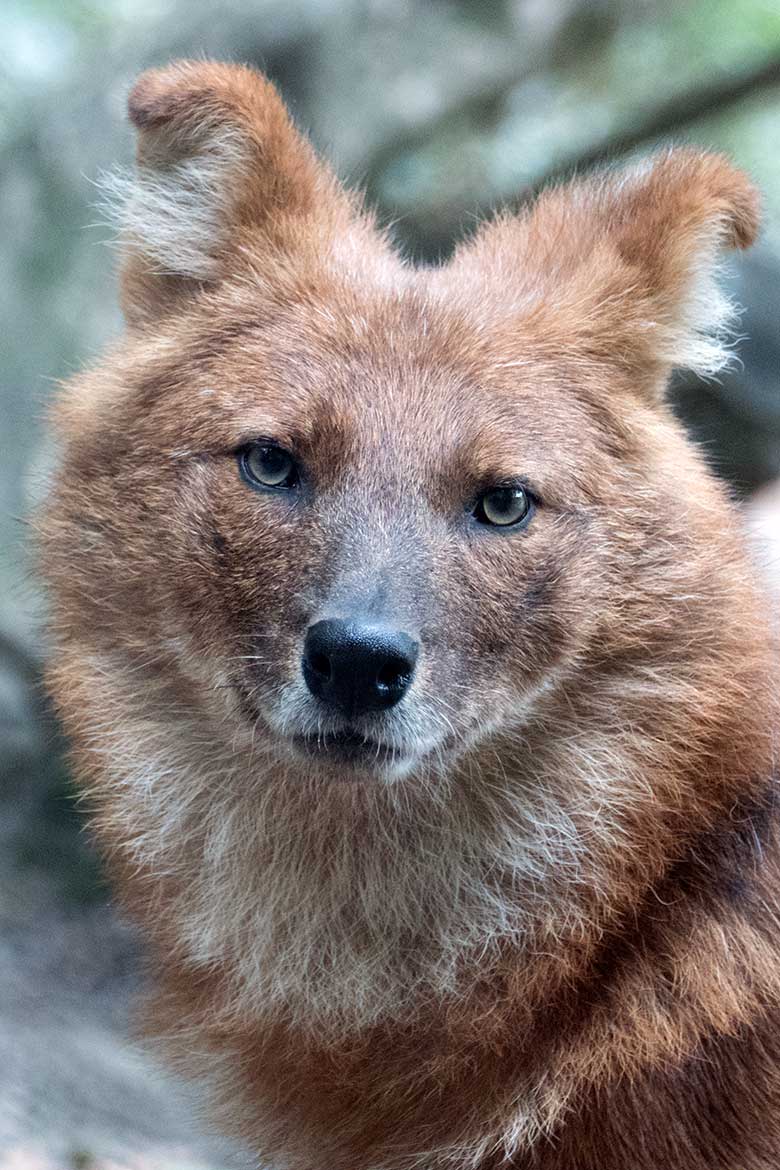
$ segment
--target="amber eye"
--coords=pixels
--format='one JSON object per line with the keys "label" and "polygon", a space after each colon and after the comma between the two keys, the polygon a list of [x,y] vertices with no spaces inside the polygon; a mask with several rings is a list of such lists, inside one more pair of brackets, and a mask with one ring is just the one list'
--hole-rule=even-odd
{"label": "amber eye", "polygon": [[532,510],[532,501],[524,488],[518,485],[509,485],[491,489],[480,496],[474,509],[474,515],[477,520],[486,525],[505,527],[516,525],[529,518]]}
{"label": "amber eye", "polygon": [[298,471],[293,457],[282,448],[274,444],[260,443],[250,443],[239,452],[239,468],[244,479],[252,486],[273,489],[282,489],[294,487],[298,480]]}

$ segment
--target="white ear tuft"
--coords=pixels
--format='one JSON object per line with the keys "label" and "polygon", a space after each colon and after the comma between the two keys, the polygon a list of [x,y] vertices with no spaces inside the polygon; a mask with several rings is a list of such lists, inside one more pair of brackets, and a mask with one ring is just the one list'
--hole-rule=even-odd
{"label": "white ear tuft", "polygon": [[248,165],[247,151],[239,136],[225,129],[199,154],[161,167],[140,163],[136,169],[110,172],[99,179],[102,211],[126,248],[139,252],[148,260],[148,269],[156,275],[176,276],[199,281],[212,281],[220,275],[220,255],[229,243],[232,211],[236,189]]}
{"label": "white ear tuft", "polygon": [[655,357],[669,366],[688,369],[703,377],[713,377],[734,359],[735,323],[739,312],[720,284],[724,269],[721,259],[725,251],[749,246],[756,237],[759,221],[759,198],[749,179],[722,156],[688,149],[669,150],[628,172],[612,190],[605,188],[605,209],[614,217],[613,238],[621,258],[628,260],[640,281],[655,323]]}
{"label": "white ear tuft", "polygon": [[681,297],[678,318],[663,325],[658,332],[657,357],[673,368],[686,369],[703,378],[714,378],[736,360],[734,345],[738,339],[737,330],[740,308],[727,294],[722,286],[723,264],[716,259],[722,244],[718,241],[703,249],[691,272],[689,285]]}

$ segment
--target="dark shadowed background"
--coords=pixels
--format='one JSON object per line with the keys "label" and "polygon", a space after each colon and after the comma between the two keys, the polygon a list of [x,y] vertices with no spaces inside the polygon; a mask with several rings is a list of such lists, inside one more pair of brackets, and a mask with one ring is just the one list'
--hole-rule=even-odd
{"label": "dark shadowed background", "polygon": [[114,293],[114,256],[95,207],[99,172],[131,160],[132,139],[124,120],[124,95],[138,71],[176,56],[213,56],[258,64],[276,80],[299,121],[348,181],[365,187],[404,250],[422,262],[438,262],[482,213],[501,203],[523,201],[543,182],[600,160],[645,152],[661,142],[689,140],[725,150],[752,173],[765,195],[765,228],[758,248],[723,271],[743,312],[739,360],[719,381],[704,385],[679,376],[674,385],[678,408],[718,471],[730,481],[758,535],[760,567],[777,576],[780,558],[780,271],[780,0],[225,0],[0,0],[0,741],[0,1170],[218,1168],[249,1163],[201,1135],[197,1108],[126,1037],[130,1006],[141,979],[137,941],[109,908],[97,863],[84,840],[57,734],[40,689],[42,606],[28,546],[28,519],[54,466],[57,436],[45,433],[45,410],[55,382],[89,361],[120,328]]}

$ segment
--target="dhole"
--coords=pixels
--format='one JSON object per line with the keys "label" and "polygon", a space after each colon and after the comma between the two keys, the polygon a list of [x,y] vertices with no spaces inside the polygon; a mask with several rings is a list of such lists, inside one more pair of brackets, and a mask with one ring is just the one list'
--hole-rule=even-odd
{"label": "dhole", "polygon": [[49,677],[121,899],[147,936],[159,975],[147,1022],[186,1075],[204,1080],[222,1125],[243,1137],[264,1163],[310,1170],[515,1167],[519,1170],[769,1170],[780,1164],[780,930],[775,822],[776,666],[765,603],[745,554],[737,511],[683,434],[663,396],[672,366],[714,373],[727,357],[727,307],[712,277],[719,249],[750,245],[757,230],[757,198],[748,180],[721,157],[686,148],[545,192],[531,209],[487,223],[442,268],[411,268],[297,133],[271,84],[248,68],[181,62],[141,76],[129,99],[140,148],[135,176],[114,186],[122,208],[124,338],[96,368],[67,384],[53,417],[65,451],[41,522],[55,645]]}

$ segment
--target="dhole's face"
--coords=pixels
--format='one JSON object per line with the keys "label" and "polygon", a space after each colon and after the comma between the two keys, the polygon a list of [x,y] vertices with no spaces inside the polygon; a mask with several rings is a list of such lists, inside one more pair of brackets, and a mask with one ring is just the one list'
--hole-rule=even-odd
{"label": "dhole's face", "polygon": [[[246,69],[187,63],[145,75],[131,95],[130,112],[139,130],[139,169],[126,194],[123,293],[130,328],[126,346],[95,375],[76,383],[59,416],[70,438],[50,548],[69,569],[56,573],[63,613],[81,615],[80,677],[99,659],[98,677],[136,709],[140,695],[169,723],[182,713],[209,721],[210,734],[322,775],[402,775],[439,765],[496,735],[515,735],[555,684],[664,642],[663,590],[680,562],[696,578],[692,549],[704,547],[716,498],[669,416],[660,394],[671,363],[715,369],[725,356],[718,334],[724,309],[710,280],[718,244],[745,245],[755,232],[755,196],[746,180],[718,157],[679,152],[626,175],[550,192],[525,216],[488,225],[439,271],[415,271],[404,265],[295,132],[273,88]],[[698,511],[673,506],[695,497]]]}
{"label": "dhole's face", "polygon": [[447,760],[500,729],[519,729],[548,683],[582,653],[600,622],[599,575],[610,555],[602,514],[621,477],[616,454],[621,428],[595,411],[563,362],[504,368],[493,338],[411,288],[401,298],[374,292],[353,310],[354,291],[335,288],[320,319],[306,303],[271,310],[250,302],[223,324],[205,313],[170,339],[171,359],[133,357],[142,374],[98,439],[111,473],[114,551],[125,571],[108,586],[121,592],[126,576],[138,577],[133,609],[143,656],[163,645],[183,691],[194,662],[207,687],[189,702],[228,705],[227,732],[251,738],[256,748],[324,772],[401,774]]}

